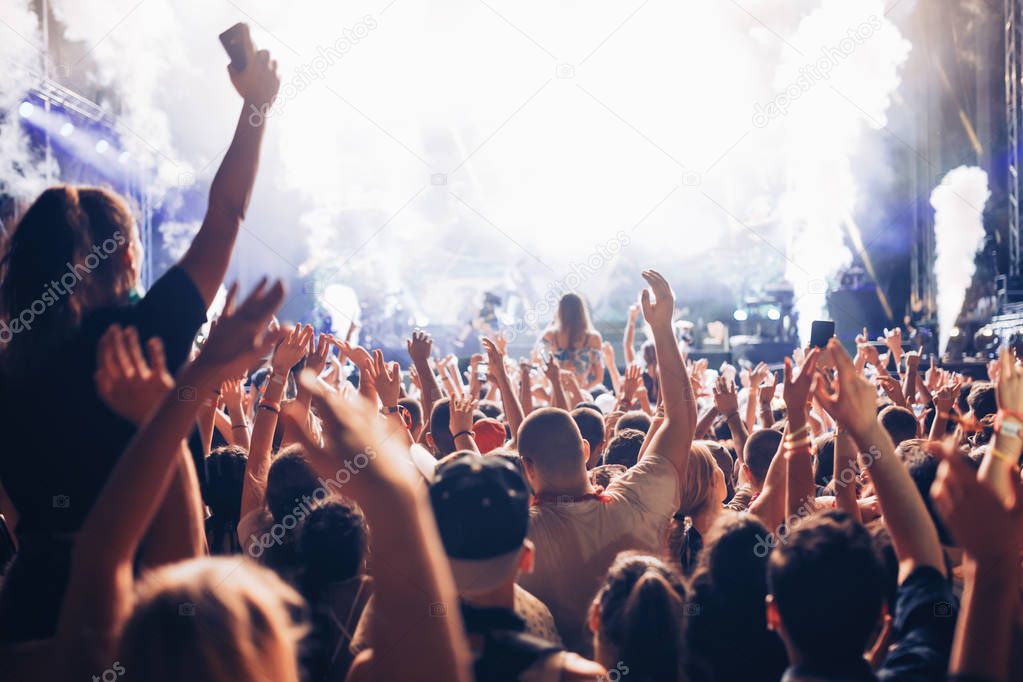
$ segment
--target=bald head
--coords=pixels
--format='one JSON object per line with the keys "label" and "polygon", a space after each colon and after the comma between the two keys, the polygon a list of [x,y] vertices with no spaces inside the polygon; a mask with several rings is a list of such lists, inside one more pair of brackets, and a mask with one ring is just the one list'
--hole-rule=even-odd
{"label": "bald head", "polygon": [[535,410],[524,420],[520,428],[518,440],[519,452],[538,479],[546,485],[557,485],[577,483],[580,478],[585,479],[585,460],[588,449],[578,427],[569,412],[561,409],[548,407]]}

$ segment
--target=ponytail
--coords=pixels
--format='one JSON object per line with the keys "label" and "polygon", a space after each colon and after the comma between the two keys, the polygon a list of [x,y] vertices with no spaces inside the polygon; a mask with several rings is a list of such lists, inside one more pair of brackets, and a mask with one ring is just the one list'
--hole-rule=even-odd
{"label": "ponytail", "polygon": [[[609,570],[605,584],[597,596],[600,618],[598,637],[600,647],[609,658],[617,657],[621,670],[628,669],[628,680],[635,682],[678,682],[683,679],[684,648],[683,627],[686,591],[679,574],[659,559],[651,556],[623,553],[616,560]],[[610,660],[600,660],[607,666]]]}
{"label": "ponytail", "polygon": [[682,629],[684,606],[682,596],[676,592],[662,574],[653,570],[647,570],[634,585],[627,599],[622,617],[625,639],[619,651],[620,658],[630,667],[630,676],[638,674],[637,679],[663,680],[668,681],[680,679]]}

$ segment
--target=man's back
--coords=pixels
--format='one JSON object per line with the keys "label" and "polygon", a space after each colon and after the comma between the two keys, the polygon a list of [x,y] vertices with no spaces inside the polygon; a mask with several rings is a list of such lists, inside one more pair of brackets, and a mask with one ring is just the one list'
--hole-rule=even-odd
{"label": "man's back", "polygon": [[566,498],[546,502],[532,508],[528,537],[536,546],[535,571],[520,576],[519,583],[549,606],[566,648],[590,655],[591,645],[586,624],[589,606],[616,554],[625,550],[657,552],[662,548],[667,522],[679,503],[676,470],[669,460],[649,452],[638,464],[611,484],[600,499],[593,497],[577,500]]}

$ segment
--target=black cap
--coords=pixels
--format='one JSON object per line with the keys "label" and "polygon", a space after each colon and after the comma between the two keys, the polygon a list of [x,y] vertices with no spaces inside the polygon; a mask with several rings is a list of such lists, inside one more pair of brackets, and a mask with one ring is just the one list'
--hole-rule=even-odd
{"label": "black cap", "polygon": [[523,477],[512,463],[500,457],[486,457],[474,454],[463,454],[443,462],[436,470],[434,481],[430,488],[430,498],[444,547],[449,558],[470,561],[482,561],[498,557],[520,549],[527,534],[529,521],[529,492]]}

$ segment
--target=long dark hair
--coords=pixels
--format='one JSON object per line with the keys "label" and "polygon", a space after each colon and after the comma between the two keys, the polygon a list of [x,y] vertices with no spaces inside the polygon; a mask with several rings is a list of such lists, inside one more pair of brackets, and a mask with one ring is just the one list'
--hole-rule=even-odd
{"label": "long dark hair", "polygon": [[77,329],[86,314],[96,308],[123,303],[136,283],[136,273],[127,265],[121,250],[134,246],[135,225],[125,200],[112,191],[94,187],[64,186],[48,188],[36,199],[16,224],[0,264],[0,318],[5,326],[0,334],[0,341],[5,342],[2,361],[7,370],[32,371],[38,360],[45,358]]}
{"label": "long dark hair", "polygon": [[246,450],[238,446],[231,445],[215,449],[205,460],[206,477],[207,483],[205,500],[211,511],[211,515],[206,521],[206,535],[211,554],[233,554],[240,553],[241,547],[237,532],[237,528],[240,518],[242,491],[247,458]]}
{"label": "long dark hair", "polygon": [[587,307],[584,301],[577,293],[565,293],[559,301],[557,314],[551,326],[552,331],[562,332],[566,335],[568,349],[574,349],[579,348],[584,344],[587,333],[593,331]]}
{"label": "long dark hair", "polygon": [[[718,519],[707,534],[707,540],[690,580],[690,604],[687,610],[686,639],[690,654],[689,669],[692,678],[723,679],[778,680],[786,665],[786,656],[780,639],[767,628],[765,599],[767,592],[767,564],[770,547],[769,532],[765,525],[750,514],[733,515],[729,514]],[[757,670],[752,670],[747,659],[735,656],[735,642],[744,642],[752,659],[758,661]]]}
{"label": "long dark hair", "polygon": [[622,553],[615,560],[596,599],[600,613],[599,640],[612,648],[629,680],[635,682],[677,682],[684,679],[683,669],[684,655],[683,622],[685,613],[686,591],[680,575],[659,559],[648,555]]}

